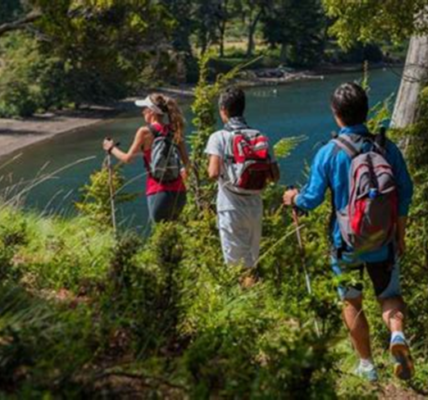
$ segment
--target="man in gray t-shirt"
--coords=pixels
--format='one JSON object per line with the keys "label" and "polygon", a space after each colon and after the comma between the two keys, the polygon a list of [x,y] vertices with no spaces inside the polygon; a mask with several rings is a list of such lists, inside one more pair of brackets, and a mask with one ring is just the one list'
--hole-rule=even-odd
{"label": "man in gray t-shirt", "polygon": [[[243,117],[245,106],[245,95],[243,91],[233,87],[226,90],[220,97],[219,106],[221,119],[226,124],[224,129],[213,133],[210,137],[205,151],[209,156],[209,164],[208,171],[210,178],[218,180],[217,210],[218,218],[218,224],[223,254],[226,264],[241,264],[250,269],[255,266],[259,257],[263,209],[262,205],[261,192],[240,193],[232,185],[225,173],[224,160],[227,147],[232,139],[233,131],[249,128]],[[272,176],[275,181],[279,179],[279,169],[275,162],[272,168]]]}

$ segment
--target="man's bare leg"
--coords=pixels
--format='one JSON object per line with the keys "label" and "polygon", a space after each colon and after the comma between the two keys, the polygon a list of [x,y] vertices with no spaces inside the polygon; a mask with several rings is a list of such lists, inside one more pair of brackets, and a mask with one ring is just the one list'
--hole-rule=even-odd
{"label": "man's bare leg", "polygon": [[401,379],[410,379],[414,372],[414,366],[404,334],[405,310],[405,304],[401,296],[397,296],[385,299],[379,299],[382,310],[382,316],[384,321],[391,333],[391,341],[390,350],[395,362],[394,369],[395,375]]}
{"label": "man's bare leg", "polygon": [[405,308],[405,304],[402,297],[398,296],[386,299],[379,299],[381,305],[382,311],[382,316],[385,323],[388,328],[391,332],[404,332]]}
{"label": "man's bare leg", "polygon": [[343,311],[343,317],[346,325],[349,331],[352,343],[360,359],[367,360],[371,360],[372,356],[370,342],[370,332],[368,322],[362,307],[362,296],[355,299],[345,299],[345,305]]}

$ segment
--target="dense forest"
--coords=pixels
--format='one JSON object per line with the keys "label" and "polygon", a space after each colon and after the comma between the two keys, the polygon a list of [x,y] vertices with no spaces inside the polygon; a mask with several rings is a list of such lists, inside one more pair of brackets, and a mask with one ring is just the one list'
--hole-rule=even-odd
{"label": "dense forest", "polygon": [[137,94],[148,88],[197,82],[198,73],[197,59],[209,49],[213,51],[211,79],[248,59],[263,55],[251,68],[273,67],[294,68],[315,68],[326,64],[361,63],[365,60],[375,63],[383,60],[390,61],[401,56],[405,42],[391,42],[355,44],[343,51],[329,35],[334,19],[326,15],[320,0],[219,0],[207,2],[202,0],[134,1],[79,1],[69,0],[47,1],[31,0],[27,1],[7,0],[0,4],[0,116],[28,116],[38,111],[106,102]]}
{"label": "dense forest", "polygon": [[[125,96],[159,84],[197,81],[193,106],[195,133],[190,137],[191,156],[196,172],[190,177],[189,202],[178,223],[158,224],[145,239],[130,231],[115,233],[111,227],[107,169],[95,171],[84,188],[77,218],[67,219],[22,210],[27,191],[47,178],[42,171],[19,192],[2,198],[0,212],[0,395],[12,399],[64,398],[233,399],[420,399],[428,397],[428,164],[428,94],[427,90],[428,64],[413,60],[428,54],[425,20],[426,1],[370,0],[346,6],[342,0],[214,1],[45,1],[29,0],[0,2],[1,89],[0,108],[4,115],[30,114],[37,110],[73,106]],[[335,289],[339,282],[330,276],[327,228],[330,212],[328,201],[318,210],[300,219],[313,292],[308,294],[295,229],[289,212],[280,204],[284,187],[272,185],[264,192],[263,240],[257,269],[261,280],[251,288],[241,287],[242,269],[223,266],[213,202],[215,187],[208,179],[203,149],[216,124],[216,101],[220,90],[234,78],[237,70],[213,78],[213,61],[231,60],[239,52],[239,62],[258,53],[258,46],[288,66],[312,67],[348,50],[389,45],[399,47],[410,40],[409,53],[389,135],[402,147],[415,183],[415,196],[411,210],[406,254],[401,263],[403,295],[407,303],[407,328],[417,372],[409,384],[394,380],[387,351],[388,333],[382,323],[378,304],[369,290],[364,303],[372,330],[374,356],[380,372],[380,382],[374,386],[352,375],[355,358],[340,317],[341,304]],[[375,107],[369,124],[373,131],[392,116],[387,107]],[[275,145],[276,157],[286,157],[297,143],[288,139]],[[245,47],[233,48],[224,45],[234,34]],[[114,183],[119,188],[124,184],[120,168],[115,169]],[[125,192],[118,201],[133,200]]]}

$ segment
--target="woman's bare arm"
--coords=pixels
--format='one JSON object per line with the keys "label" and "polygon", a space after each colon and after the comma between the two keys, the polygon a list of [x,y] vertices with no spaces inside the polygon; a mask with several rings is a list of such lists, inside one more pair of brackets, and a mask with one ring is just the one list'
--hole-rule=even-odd
{"label": "woman's bare arm", "polygon": [[111,154],[115,156],[119,160],[125,163],[130,163],[137,154],[141,152],[142,148],[150,134],[150,131],[145,127],[138,129],[133,142],[131,146],[127,152],[122,151],[118,147],[114,146],[114,141],[110,139],[105,139],[103,145],[104,150],[109,151],[110,149]]}

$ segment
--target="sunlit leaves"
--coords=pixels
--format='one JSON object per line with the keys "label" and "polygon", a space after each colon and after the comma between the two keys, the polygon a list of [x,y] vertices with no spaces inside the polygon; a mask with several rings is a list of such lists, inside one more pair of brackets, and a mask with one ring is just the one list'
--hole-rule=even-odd
{"label": "sunlit leaves", "polygon": [[274,146],[274,150],[275,156],[278,160],[279,159],[288,157],[295,148],[301,143],[306,140],[307,140],[307,137],[303,136],[298,136],[296,137],[289,137],[280,139]]}
{"label": "sunlit leaves", "polygon": [[428,0],[410,0],[406,1],[398,0],[387,0],[383,1],[373,0],[351,0],[347,1],[339,0],[323,0],[327,15],[335,20],[333,25],[330,30],[331,34],[337,37],[339,43],[342,47],[349,48],[357,42],[369,43],[373,41],[391,40],[397,42],[410,37],[415,32],[419,33],[428,31],[428,25],[424,23],[416,27],[415,20],[422,13],[426,12],[428,5]]}

